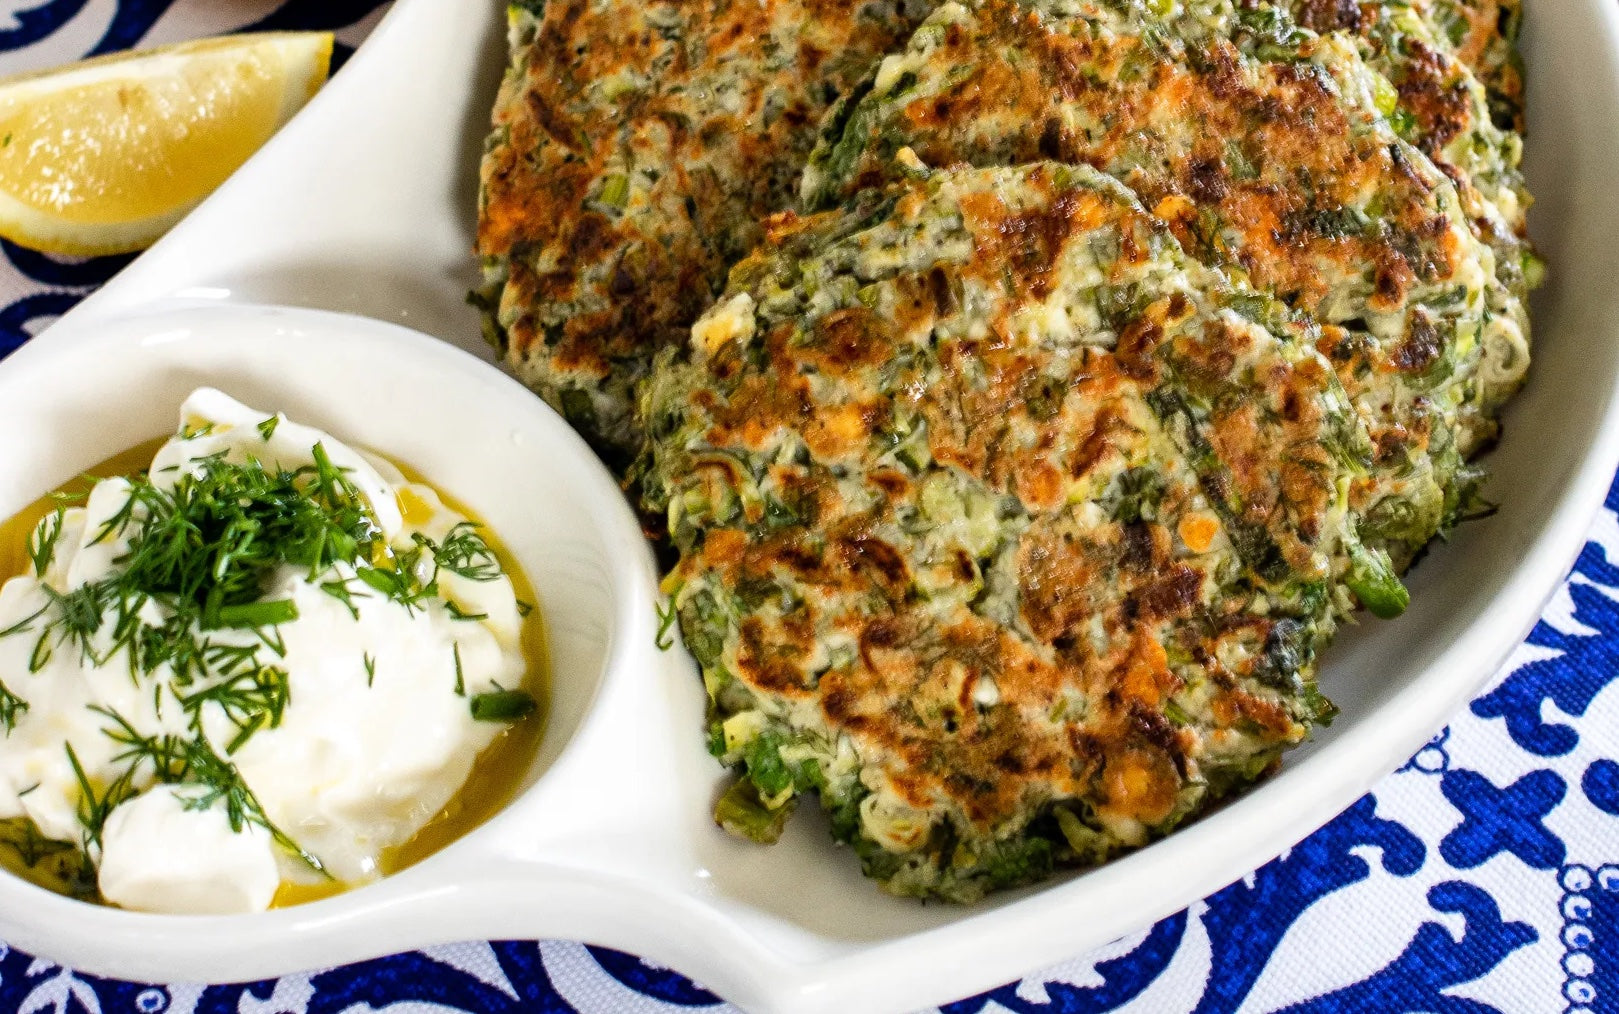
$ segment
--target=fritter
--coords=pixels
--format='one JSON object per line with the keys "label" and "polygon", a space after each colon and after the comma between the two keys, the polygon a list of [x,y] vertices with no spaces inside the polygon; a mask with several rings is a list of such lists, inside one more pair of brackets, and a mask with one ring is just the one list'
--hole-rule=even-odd
{"label": "fritter", "polygon": [[[1411,0],[1411,4],[1435,30],[1435,37],[1486,86],[1493,118],[1502,129],[1523,131],[1524,91],[1521,57],[1516,46],[1523,13],[1519,0]],[[1371,6],[1398,10],[1403,4],[1398,0],[1378,0]]]}
{"label": "fritter", "polygon": [[1475,232],[1495,253],[1495,273],[1502,286],[1486,291],[1490,312],[1509,317],[1520,311],[1530,290],[1539,283],[1545,269],[1527,239],[1527,212],[1531,202],[1521,171],[1522,136],[1514,130],[1500,128],[1492,121],[1487,92],[1420,8],[1397,2],[1367,5],[1322,3],[1317,0],[1293,0],[1292,8],[1306,26],[1317,31],[1352,32],[1367,63],[1393,86],[1393,93],[1378,97],[1400,135],[1424,151],[1457,186],[1458,196]]}
{"label": "fritter", "polygon": [[1315,688],[1315,656],[1357,599],[1386,614],[1403,607],[1404,593],[1381,552],[1361,546],[1348,500],[1375,452],[1330,363],[1317,350],[1323,330],[1185,255],[1170,231],[1117,182],[1085,165],[927,171],[824,215],[776,218],[764,246],[736,267],[721,301],[693,327],[689,346],[664,352],[644,390],[649,444],[642,485],[646,508],[664,514],[678,559],[665,585],[710,697],[710,750],[742,775],[717,806],[721,824],[761,841],[773,841],[800,795],[817,792],[834,832],[890,892],[962,901],[1146,843],[1264,774],[1334,708]]}
{"label": "fritter", "polygon": [[1458,183],[1465,205],[1469,186],[1490,204],[1489,209],[1469,210],[1474,215],[1494,213],[1513,234],[1522,236],[1530,200],[1521,174],[1522,139],[1518,129],[1500,127],[1492,120],[1487,90],[1456,51],[1454,43],[1431,19],[1442,11],[1438,4],[1428,7],[1396,1],[1362,4],[1317,0],[1290,0],[1288,6],[1300,25],[1321,34],[1337,31],[1352,33],[1367,64],[1394,85],[1395,94],[1379,96],[1380,103],[1402,136],[1425,152]]}
{"label": "fritter", "polygon": [[920,0],[759,0],[692,3],[669,0],[525,0],[510,9],[512,58],[494,110],[494,129],[484,158],[477,244],[487,275],[479,300],[488,313],[488,336],[520,378],[562,412],[612,463],[622,464],[640,444],[632,393],[658,347],[677,341],[723,286],[726,269],[759,241],[761,218],[790,204],[823,111],[864,79],[879,57],[905,39],[926,11]]}
{"label": "fritter", "polygon": [[1352,506],[1371,520],[1366,538],[1404,564],[1469,506],[1479,475],[1464,460],[1495,437],[1497,409],[1518,387],[1529,360],[1522,302],[1497,273],[1494,250],[1477,235],[1450,179],[1390,125],[1396,90],[1362,61],[1352,39],[1300,31],[1277,8],[1190,5],[1173,19],[1070,2],[1033,12],[1006,0],[985,0],[973,9],[947,3],[919,28],[906,49],[884,61],[869,92],[831,115],[803,180],[805,205],[821,208],[906,174],[902,149],[929,165],[1009,165],[1044,159],[1094,165],[1130,186],[1193,255],[1329,324],[1323,342],[1378,449],[1377,467],[1354,489]]}

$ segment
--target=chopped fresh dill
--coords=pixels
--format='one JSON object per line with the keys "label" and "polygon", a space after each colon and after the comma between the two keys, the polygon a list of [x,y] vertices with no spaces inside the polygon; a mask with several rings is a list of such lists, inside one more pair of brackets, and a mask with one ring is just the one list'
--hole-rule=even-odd
{"label": "chopped fresh dill", "polygon": [[314,871],[331,879],[322,861],[299,845],[268,819],[256,798],[243,780],[235,765],[215,754],[203,739],[187,741],[185,746],[186,784],[198,784],[203,790],[199,795],[185,799],[185,807],[190,810],[206,810],[223,800],[232,831],[241,832],[248,822],[262,827],[280,847],[297,858]]}
{"label": "chopped fresh dill", "polygon": [[[86,849],[99,845],[102,826],[113,809],[151,783],[196,783],[198,808],[222,801],[235,828],[246,822],[264,825],[280,845],[318,869],[320,865],[268,821],[228,758],[258,731],[279,726],[291,698],[288,674],[269,659],[287,651],[278,626],[298,618],[295,601],[267,596],[281,569],[291,564],[321,575],[339,562],[357,566],[387,556],[372,516],[357,489],[317,445],[314,464],[296,469],[269,468],[257,461],[231,462],[221,453],[189,461],[159,485],[142,476],[129,481],[127,497],[95,533],[95,542],[122,540],[111,572],[65,593],[41,581],[46,606],[0,634],[34,636],[29,666],[37,673],[59,652],[72,652],[88,665],[100,666],[124,651],[134,680],[167,666],[168,684],[190,727],[187,734],[144,737],[122,716],[107,710],[104,732],[123,748],[114,762],[122,768],[104,787],[93,784],[68,743],[68,758],[79,784]],[[28,547],[36,575],[43,577],[62,531],[62,508],[37,527]],[[204,712],[222,714],[233,733],[221,757],[203,733]],[[28,705],[0,686],[0,722],[9,732]],[[153,681],[154,705],[162,706],[165,684]],[[201,436],[207,427],[187,427],[181,437]]]}
{"label": "chopped fresh dill", "polygon": [[178,435],[180,440],[192,440],[211,434],[215,429],[215,424],[211,422],[206,422],[199,425],[193,426],[189,424],[183,425]]}
{"label": "chopped fresh dill", "polygon": [[186,738],[173,735],[143,736],[116,712],[95,707],[116,726],[102,730],[113,742],[125,748],[114,760],[130,764],[98,800],[69,744],[68,753],[88,805],[81,804],[81,823],[86,827],[86,845],[98,844],[107,818],[116,806],[136,794],[133,784],[143,773],[156,783],[192,787],[200,791],[194,796],[182,797],[186,810],[206,810],[222,802],[232,831],[241,832],[248,823],[264,828],[277,844],[317,872],[326,873],[323,863],[294,842],[268,819],[256,797],[248,788],[234,764],[218,756],[203,737]]}
{"label": "chopped fresh dill", "polygon": [[36,674],[42,670],[52,656],[51,644],[42,636],[35,644],[31,652],[28,665],[30,674]]}
{"label": "chopped fresh dill", "polygon": [[132,764],[101,793],[97,794],[70,741],[64,747],[81,793],[77,811],[78,821],[84,829],[84,845],[87,852],[100,847],[102,832],[106,821],[114,809],[136,794],[133,784],[139,764]]}
{"label": "chopped fresh dill", "polygon": [[[38,587],[50,601],[50,609],[54,616],[39,639],[43,644],[52,633],[56,634],[58,644],[69,643],[75,647],[87,658],[99,662],[102,658],[96,653],[94,639],[102,624],[108,590],[101,581],[82,585],[65,595],[48,584],[40,583]],[[50,653],[48,649],[43,657],[48,658]]]}
{"label": "chopped fresh dill", "polygon": [[[224,450],[164,471],[158,484],[144,473],[127,481],[127,497],[91,532],[92,542],[115,546],[114,566],[104,576],[64,592],[40,580],[45,605],[0,633],[33,638],[29,667],[36,673],[63,652],[90,666],[105,666],[122,653],[137,687],[160,668],[169,675],[151,683],[153,709],[179,708],[185,725],[159,735],[143,735],[125,715],[96,705],[104,733],[117,747],[111,765],[91,778],[70,743],[63,744],[80,794],[78,810],[86,856],[99,849],[106,820],[117,807],[155,783],[184,786],[181,797],[190,810],[221,806],[236,831],[250,824],[267,830],[278,846],[322,873],[322,864],[271,822],[231,759],[260,731],[280,726],[292,697],[289,673],[277,660],[287,649],[280,627],[299,618],[298,604],[279,590],[288,566],[306,570],[312,582],[359,618],[358,600],[378,594],[413,611],[438,598],[441,571],[479,582],[498,580],[505,572],[474,522],[458,523],[439,543],[417,534],[408,545],[388,545],[359,489],[318,442],[311,450],[312,464],[295,468],[229,460]],[[514,722],[538,707],[528,694],[498,689],[469,701],[475,719]],[[66,509],[61,505],[33,531],[26,548],[36,577],[44,579],[65,529]],[[0,726],[8,735],[30,706],[0,682]],[[459,643],[453,645],[456,695],[468,697]],[[488,618],[446,601],[448,613],[459,621]],[[376,658],[361,654],[368,686],[375,684]],[[282,417],[270,416],[257,425],[267,442]],[[181,439],[204,436],[211,426],[184,427]],[[517,604],[525,617],[533,606]]]}
{"label": "chopped fresh dill", "polygon": [[488,619],[488,613],[469,613],[464,611],[459,604],[453,601],[446,601],[446,607],[452,618],[463,621],[476,621]]}
{"label": "chopped fresh dill", "polygon": [[295,621],[299,615],[296,605],[292,600],[274,600],[235,604],[219,607],[212,617],[204,617],[213,621],[212,628],[237,628],[258,629]]}
{"label": "chopped fresh dill", "polygon": [[476,522],[464,521],[453,527],[436,547],[424,537],[418,536],[418,540],[426,545],[433,553],[437,566],[456,575],[478,582],[495,581],[503,575],[503,570],[492,549],[478,532],[479,526]]}
{"label": "chopped fresh dill", "polygon": [[66,512],[66,507],[58,506],[53,512],[40,522],[30,534],[27,541],[26,550],[32,564],[36,577],[43,577],[54,555],[55,547],[61,535]]}
{"label": "chopped fresh dill", "polygon": [[33,621],[43,615],[49,608],[48,602],[33,613],[0,631],[0,637],[5,637],[28,630]]}
{"label": "chopped fresh dill", "polygon": [[277,626],[261,627],[252,627],[251,632],[266,646],[279,657],[285,658],[286,650],[285,640]]}
{"label": "chopped fresh dill", "polygon": [[100,900],[95,867],[77,843],[47,838],[32,819],[24,817],[0,819],[0,853],[10,852],[16,863],[42,877],[41,881],[59,889],[68,896],[84,900]]}
{"label": "chopped fresh dill", "polygon": [[5,683],[0,681],[0,726],[7,735],[14,729],[19,716],[29,710],[29,704],[9,690]]}
{"label": "chopped fresh dill", "polygon": [[71,842],[56,841],[45,837],[31,819],[0,819],[0,844],[11,849],[21,863],[28,868],[36,867],[50,857],[78,850]]}
{"label": "chopped fresh dill", "polygon": [[357,569],[358,579],[387,598],[396,602],[412,612],[419,608],[424,608],[423,603],[437,596],[438,588],[436,581],[421,584],[415,573],[415,564],[420,555],[419,550],[406,550],[395,555],[392,566],[383,568],[363,566]]}
{"label": "chopped fresh dill", "polygon": [[[322,582],[319,586],[322,591],[341,602],[349,611],[354,619],[359,620],[359,609],[354,600],[356,596],[354,591],[350,586],[354,578]],[[362,590],[358,597],[368,597]]]}
{"label": "chopped fresh dill", "polygon": [[[230,679],[246,671],[255,669],[259,667],[258,652],[259,645],[228,643],[206,640],[195,644],[201,650],[195,659],[201,663],[198,673],[199,680],[206,673],[210,673],[216,677]],[[175,681],[183,686],[191,684],[192,680]]]}
{"label": "chopped fresh dill", "polygon": [[195,716],[206,703],[214,703],[238,731],[224,752],[228,755],[234,755],[253,734],[263,728],[279,727],[291,696],[289,677],[285,670],[274,666],[264,666],[248,672],[241,672],[223,681],[214,683],[178,698],[185,710]]}

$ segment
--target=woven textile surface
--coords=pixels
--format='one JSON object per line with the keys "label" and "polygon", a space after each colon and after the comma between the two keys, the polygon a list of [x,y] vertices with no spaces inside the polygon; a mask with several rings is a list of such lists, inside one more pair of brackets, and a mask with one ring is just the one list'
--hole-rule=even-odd
{"label": "woven textile surface", "polygon": [[[1457,1014],[1619,1011],[1619,514],[1617,487],[1595,522],[1572,575],[1502,673],[1403,767],[1322,829],[1281,857],[1179,914],[1106,947],[942,1009],[949,1014],[1004,1011],[1164,1014],[1336,1014],[1343,1011]],[[0,1013],[237,1012],[263,1014],[384,1010],[413,1014],[462,1011],[674,1012],[731,1009],[700,985],[629,955],[565,941],[471,942],[247,985],[151,984],[102,980],[0,944]],[[97,53],[243,29],[333,28],[342,60],[385,12],[375,0],[0,0],[0,74],[36,69]],[[16,348],[119,270],[129,258],[59,259],[4,244],[0,271],[0,356]]]}

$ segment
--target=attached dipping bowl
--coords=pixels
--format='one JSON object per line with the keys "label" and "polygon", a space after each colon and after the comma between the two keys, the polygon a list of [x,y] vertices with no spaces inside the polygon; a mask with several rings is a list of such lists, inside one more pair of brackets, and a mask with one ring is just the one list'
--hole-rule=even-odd
{"label": "attached dipping bowl", "polygon": [[547,634],[550,674],[544,734],[514,803],[495,818],[402,874],[332,899],[265,914],[224,919],[142,915],[75,902],[0,872],[0,938],[71,964],[135,972],[151,958],[150,972],[172,971],[163,954],[218,952],[218,960],[198,963],[229,979],[252,971],[238,956],[264,943],[278,963],[328,964],[337,957],[312,936],[304,953],[287,953],[289,943],[311,936],[300,929],[452,885],[480,838],[497,830],[557,763],[589,715],[607,673],[620,663],[628,636],[652,616],[656,582],[645,541],[621,492],[584,443],[544,404],[498,370],[436,339],[374,320],[303,309],[234,305],[173,305],[110,321],[68,322],[0,364],[0,517],[7,517],[84,470],[144,440],[173,432],[181,400],[198,386],[214,386],[251,405],[286,415],[410,465],[489,524],[530,579]]}

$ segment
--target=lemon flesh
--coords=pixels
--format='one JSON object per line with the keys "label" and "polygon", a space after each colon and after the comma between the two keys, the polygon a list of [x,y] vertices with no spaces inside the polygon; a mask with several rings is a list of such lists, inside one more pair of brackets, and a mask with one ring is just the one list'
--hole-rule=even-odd
{"label": "lemon flesh", "polygon": [[29,247],[55,253],[89,255],[131,251],[147,246],[224,181],[313,95],[327,77],[333,42],[330,32],[244,35],[193,41],[141,52],[113,55],[46,72],[0,80],[0,235]]}

